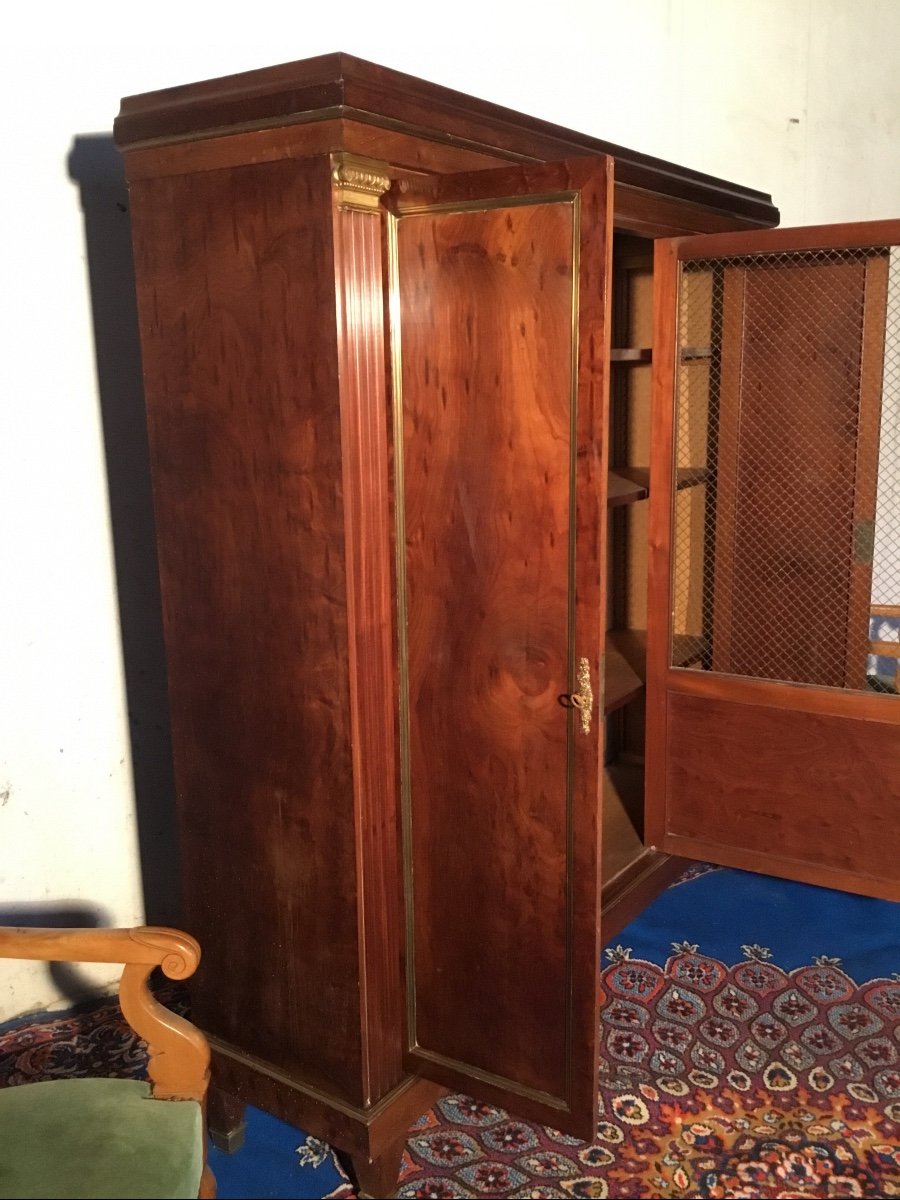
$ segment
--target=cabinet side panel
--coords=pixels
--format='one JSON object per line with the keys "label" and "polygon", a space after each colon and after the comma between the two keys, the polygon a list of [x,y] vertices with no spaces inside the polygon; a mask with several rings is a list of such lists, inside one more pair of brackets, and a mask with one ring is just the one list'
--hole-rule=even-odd
{"label": "cabinet side panel", "polygon": [[347,671],[347,637],[330,178],[327,160],[277,162],[139,182],[132,188],[134,234],[166,634],[176,773],[181,823],[186,925],[202,943],[205,959],[194,990],[196,1016],[209,1032],[324,1089],[360,1101],[360,1029],[353,802]]}

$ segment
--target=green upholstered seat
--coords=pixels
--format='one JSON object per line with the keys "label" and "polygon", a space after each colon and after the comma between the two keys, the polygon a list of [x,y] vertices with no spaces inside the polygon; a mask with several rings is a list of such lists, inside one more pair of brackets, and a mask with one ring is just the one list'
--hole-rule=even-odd
{"label": "green upholstered seat", "polygon": [[0,1089],[0,1196],[5,1200],[32,1198],[133,1198],[144,1197],[185,1198],[198,1196],[202,1167],[202,1122],[200,1105],[193,1101],[165,1101],[151,1099],[149,1084],[141,1081],[89,1078],[43,1082]]}

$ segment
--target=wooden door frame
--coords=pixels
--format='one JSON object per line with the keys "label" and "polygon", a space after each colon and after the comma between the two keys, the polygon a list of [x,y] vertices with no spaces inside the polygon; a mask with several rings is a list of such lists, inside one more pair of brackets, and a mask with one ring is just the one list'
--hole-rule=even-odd
{"label": "wooden door frame", "polygon": [[566,1095],[551,1095],[419,1044],[416,1025],[412,867],[412,809],[410,787],[408,712],[404,633],[400,619],[401,767],[404,819],[404,855],[407,890],[407,1024],[405,1065],[409,1070],[449,1087],[473,1092],[525,1116],[588,1139],[595,1124],[599,1039],[596,1019],[600,956],[600,809],[602,798],[603,722],[603,645],[606,596],[605,545],[612,241],[613,223],[613,160],[596,157],[448,175],[413,181],[389,194],[390,308],[392,329],[398,592],[405,594],[405,540],[402,492],[404,419],[397,381],[402,379],[397,220],[425,213],[454,213],[509,204],[574,203],[573,349],[572,376],[574,407],[570,509],[573,531],[568,693],[575,693],[578,659],[589,654],[594,693],[591,739],[584,739],[570,711],[567,878],[568,900]]}
{"label": "wooden door frame", "polygon": [[[732,676],[720,672],[687,670],[671,667],[670,648],[673,631],[671,588],[673,525],[674,422],[676,393],[678,301],[681,263],[687,260],[785,252],[900,245],[900,221],[878,221],[853,224],[704,235],[656,241],[654,271],[654,330],[648,602],[647,689],[647,775],[645,841],[667,852],[889,899],[900,900],[900,879],[869,874],[862,856],[844,866],[789,856],[774,846],[772,853],[718,843],[713,829],[698,837],[673,829],[668,808],[670,769],[668,739],[673,706],[686,698],[700,698],[712,703],[743,704],[755,713],[766,711],[785,721],[792,712],[834,730],[834,717],[854,722],[852,727],[873,737],[874,726],[881,726],[894,742],[900,722],[900,699],[871,692]],[[863,388],[872,386],[871,331],[868,322],[864,328]],[[900,799],[900,781],[884,800]],[[871,497],[862,497],[860,504],[868,509]],[[871,429],[859,432],[871,442]]]}

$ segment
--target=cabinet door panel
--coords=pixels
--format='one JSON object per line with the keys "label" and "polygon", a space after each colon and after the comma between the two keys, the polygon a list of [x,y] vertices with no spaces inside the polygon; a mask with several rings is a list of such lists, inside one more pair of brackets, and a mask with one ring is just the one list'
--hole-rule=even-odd
{"label": "cabinet door panel", "polygon": [[602,760],[602,707],[593,704],[589,734],[571,700],[583,658],[600,700],[605,479],[607,265],[609,248],[609,163],[597,159],[440,178],[427,196],[402,195],[391,223],[403,764],[408,932],[409,1060],[415,1070],[561,1127],[590,1135],[595,1107],[599,764]]}
{"label": "cabinet door panel", "polygon": [[[760,869],[875,895],[900,896],[900,837],[895,816],[899,790],[889,769],[900,718],[898,651],[877,641],[878,619],[895,623],[887,638],[900,637],[900,238],[900,222],[682,239],[656,246],[655,447],[651,484],[652,512],[648,827],[651,840],[672,852],[704,855],[715,861]],[[675,469],[696,479],[696,488],[679,492],[672,486]],[[688,639],[697,650],[689,663],[680,662],[674,651]]]}

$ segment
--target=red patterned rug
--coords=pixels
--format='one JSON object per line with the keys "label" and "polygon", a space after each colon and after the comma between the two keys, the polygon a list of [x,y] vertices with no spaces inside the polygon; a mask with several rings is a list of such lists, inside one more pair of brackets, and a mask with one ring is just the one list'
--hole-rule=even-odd
{"label": "red patterned rug", "polygon": [[[602,982],[602,1070],[596,1139],[590,1145],[523,1121],[465,1095],[448,1096],[410,1130],[398,1194],[402,1197],[542,1197],[715,1198],[900,1197],[900,975],[891,974],[900,963],[900,906],[742,873],[696,869],[625,930],[623,947],[606,950]],[[145,1048],[125,1025],[117,1006],[107,1001],[77,1015],[54,1016],[0,1028],[0,1086],[88,1074],[135,1075],[144,1072]],[[222,1198],[354,1196],[328,1145],[250,1108],[247,1144],[237,1155],[211,1154]],[[159,998],[182,1010],[187,999],[177,985],[167,985]],[[712,955],[682,940],[663,964],[667,947],[687,929]],[[772,946],[744,945],[744,960],[732,966],[746,937]],[[824,944],[844,957],[811,957]]]}
{"label": "red patterned rug", "polygon": [[539,1126],[511,1118],[501,1110],[460,1095],[446,1097],[411,1130],[401,1176],[400,1197],[626,1197],[766,1198],[900,1196],[900,982],[896,977],[856,985],[832,958],[787,972],[770,962],[768,949],[744,946],[745,961],[730,967],[684,942],[663,966],[632,959],[628,949],[610,950],[602,978],[603,1061],[596,1140],[590,1145]]}
{"label": "red patterned rug", "polygon": [[[125,1022],[117,1001],[102,999],[85,1005],[78,1011],[38,1016],[30,1021],[12,1022],[0,1031],[0,1087],[20,1085],[43,1080],[84,1077],[96,1074],[112,1077],[146,1077],[146,1045]],[[153,991],[160,1002],[178,1012],[186,1013],[188,1006],[184,985],[165,983]]]}

